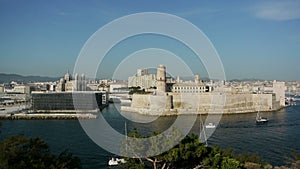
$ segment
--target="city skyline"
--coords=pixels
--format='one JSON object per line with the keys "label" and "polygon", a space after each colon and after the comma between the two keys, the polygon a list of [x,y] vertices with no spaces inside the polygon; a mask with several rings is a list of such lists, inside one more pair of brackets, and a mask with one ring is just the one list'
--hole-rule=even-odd
{"label": "city skyline", "polygon": [[[235,79],[255,78],[269,80],[275,79],[280,80],[299,80],[300,62],[299,52],[300,34],[299,30],[300,22],[300,2],[291,0],[285,1],[253,1],[249,2],[231,1],[224,3],[202,1],[190,3],[178,1],[167,2],[153,1],[149,2],[131,1],[127,2],[95,1],[84,2],[80,1],[54,1],[50,2],[32,1],[10,1],[0,0],[0,37],[0,54],[2,59],[0,66],[0,73],[12,73],[24,75],[35,75],[55,77],[60,77],[68,69],[72,72],[77,57],[82,47],[92,34],[106,24],[120,17],[140,12],[156,12],[169,13],[184,18],[199,28],[210,40],[216,49],[224,66],[226,76],[228,80]],[[170,50],[176,50],[178,43],[160,38],[157,42],[157,37],[147,37],[148,41],[136,48],[148,47],[158,42],[157,47]],[[130,54],[126,46],[121,44],[116,54],[124,52]],[[98,78],[109,78],[110,71],[108,66],[102,67],[109,72],[102,74]],[[107,60],[107,65],[114,65],[115,56],[111,55]],[[194,70],[195,74],[205,77],[205,69]],[[124,73],[124,76],[135,74],[136,66]],[[141,41],[137,38],[127,42],[131,45]],[[167,40],[171,45],[164,45]],[[197,65],[191,67],[196,69]]]}

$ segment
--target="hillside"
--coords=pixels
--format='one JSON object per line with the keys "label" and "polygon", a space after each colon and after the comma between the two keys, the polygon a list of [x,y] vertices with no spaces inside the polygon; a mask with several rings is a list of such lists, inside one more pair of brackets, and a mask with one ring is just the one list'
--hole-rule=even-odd
{"label": "hillside", "polygon": [[11,83],[9,82],[14,81],[20,83],[38,82],[54,81],[56,81],[60,78],[56,77],[51,77],[35,76],[24,76],[16,74],[10,74],[0,73],[0,84],[5,83]]}

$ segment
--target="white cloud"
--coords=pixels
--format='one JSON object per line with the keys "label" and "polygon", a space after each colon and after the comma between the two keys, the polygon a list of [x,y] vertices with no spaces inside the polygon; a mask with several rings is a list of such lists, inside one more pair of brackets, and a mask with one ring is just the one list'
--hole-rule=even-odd
{"label": "white cloud", "polygon": [[267,1],[260,4],[254,9],[254,13],[256,17],[263,19],[270,20],[275,20],[279,21],[292,20],[300,19],[300,1],[298,0],[275,0],[271,1]]}
{"label": "white cloud", "polygon": [[175,12],[175,14],[181,17],[190,17],[197,16],[201,15],[214,14],[220,11],[218,11],[218,10],[210,8],[193,8],[195,9],[190,9],[185,11],[181,11]]}

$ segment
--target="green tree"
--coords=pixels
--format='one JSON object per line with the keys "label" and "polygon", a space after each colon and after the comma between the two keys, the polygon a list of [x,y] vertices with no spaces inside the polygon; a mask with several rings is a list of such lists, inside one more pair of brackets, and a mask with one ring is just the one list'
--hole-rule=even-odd
{"label": "green tree", "polygon": [[[139,160],[134,159],[134,160],[130,159],[129,158],[125,168],[135,168],[136,166],[141,167],[146,167],[145,163],[151,165],[154,169],[159,168],[192,168],[198,164],[203,159],[207,156],[207,149],[205,145],[201,143],[197,136],[193,134],[185,137],[179,144],[172,148],[171,146],[178,142],[181,137],[181,133],[175,128],[168,136],[161,134],[155,133],[151,136],[157,136],[155,137],[150,137],[147,143],[143,145],[137,140],[130,142],[132,143],[127,143],[129,147],[127,146],[128,150],[132,153],[131,155],[139,154],[147,152],[149,156],[155,152],[158,152],[164,149],[170,149],[170,150],[161,154],[149,157],[142,158],[138,157]],[[135,129],[129,136],[136,138],[142,138]],[[140,165],[135,164],[140,162]]]}
{"label": "green tree", "polygon": [[291,150],[291,153],[292,157],[288,158],[287,163],[290,164],[291,168],[292,169],[299,169],[300,167],[300,153],[298,153],[294,150]]}
{"label": "green tree", "polygon": [[240,169],[241,167],[241,166],[240,162],[235,159],[227,157],[224,157],[222,160],[221,165],[221,169]]}
{"label": "green tree", "polygon": [[250,162],[260,164],[261,164],[262,166],[263,162],[259,156],[260,155],[258,155],[254,153],[251,154],[251,153],[244,152],[244,153],[236,155],[235,158],[236,159],[242,163]]}
{"label": "green tree", "polygon": [[81,168],[80,161],[77,157],[73,157],[73,155],[67,151],[64,151],[57,156],[51,153],[48,146],[44,141],[39,138],[28,138],[22,135],[17,136],[11,136],[0,142],[0,169],[47,169],[72,169]]}
{"label": "green tree", "polygon": [[[137,156],[135,156],[139,158],[128,158],[128,163],[124,165],[126,169],[127,168],[134,168],[138,169],[147,168],[175,169],[179,168],[183,169],[188,168],[197,168],[220,169],[265,169],[269,169],[274,168],[269,164],[265,163],[257,154],[244,153],[236,155],[233,154],[233,150],[230,149],[226,150],[222,150],[217,146],[212,147],[208,147],[202,143],[200,141],[196,135],[192,134],[187,136],[178,144],[172,148],[168,151],[156,156],[142,158]],[[146,145],[142,142],[137,141],[133,141],[130,145],[130,151],[132,151],[136,154],[141,154],[145,152],[151,153],[164,148],[169,145],[174,145],[174,139],[179,139],[180,134],[175,134],[171,137],[167,137],[164,135],[158,135],[158,133],[153,133],[153,135],[159,137],[155,137],[148,139],[150,140]],[[296,169],[300,168],[300,154],[292,150],[292,156],[288,161],[292,169]],[[138,138],[147,138],[139,135],[136,129],[130,134],[131,137]],[[287,168],[289,167],[283,166],[279,168]],[[161,142],[161,140],[166,140],[168,141]]]}
{"label": "green tree", "polygon": [[[166,167],[168,162],[173,159],[170,154],[167,154],[167,152],[162,152],[162,154],[156,155],[157,153],[163,151],[161,150],[171,149],[174,144],[179,141],[181,134],[178,129],[170,130],[170,132],[167,136],[163,134],[154,133],[153,132],[152,137],[144,137],[140,136],[135,128],[128,136],[131,137],[130,141],[125,140],[123,144],[124,145],[121,150],[121,152],[124,156],[128,156],[138,159],[136,160],[127,159],[128,162],[126,163],[125,168],[132,168],[137,166],[140,167],[146,167],[145,163],[147,163],[153,166],[153,168],[164,168]],[[136,164],[138,161],[139,165]],[[148,139],[143,139],[146,138]]]}

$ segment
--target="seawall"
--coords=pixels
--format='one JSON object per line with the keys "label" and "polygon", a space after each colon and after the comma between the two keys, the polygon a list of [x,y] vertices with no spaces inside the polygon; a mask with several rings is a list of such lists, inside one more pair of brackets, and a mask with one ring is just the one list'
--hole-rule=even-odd
{"label": "seawall", "polygon": [[[133,95],[132,99],[132,103],[130,107],[122,106],[121,109],[123,111],[134,112],[147,115],[168,115],[191,114],[233,114],[248,113],[260,111],[276,111],[282,108],[279,104],[279,102],[275,100],[275,94],[228,94],[215,93],[195,94],[191,93],[181,94],[176,94],[172,93],[164,97],[169,99],[162,101],[164,98],[160,96],[150,95]],[[159,101],[153,101],[157,99]]]}

